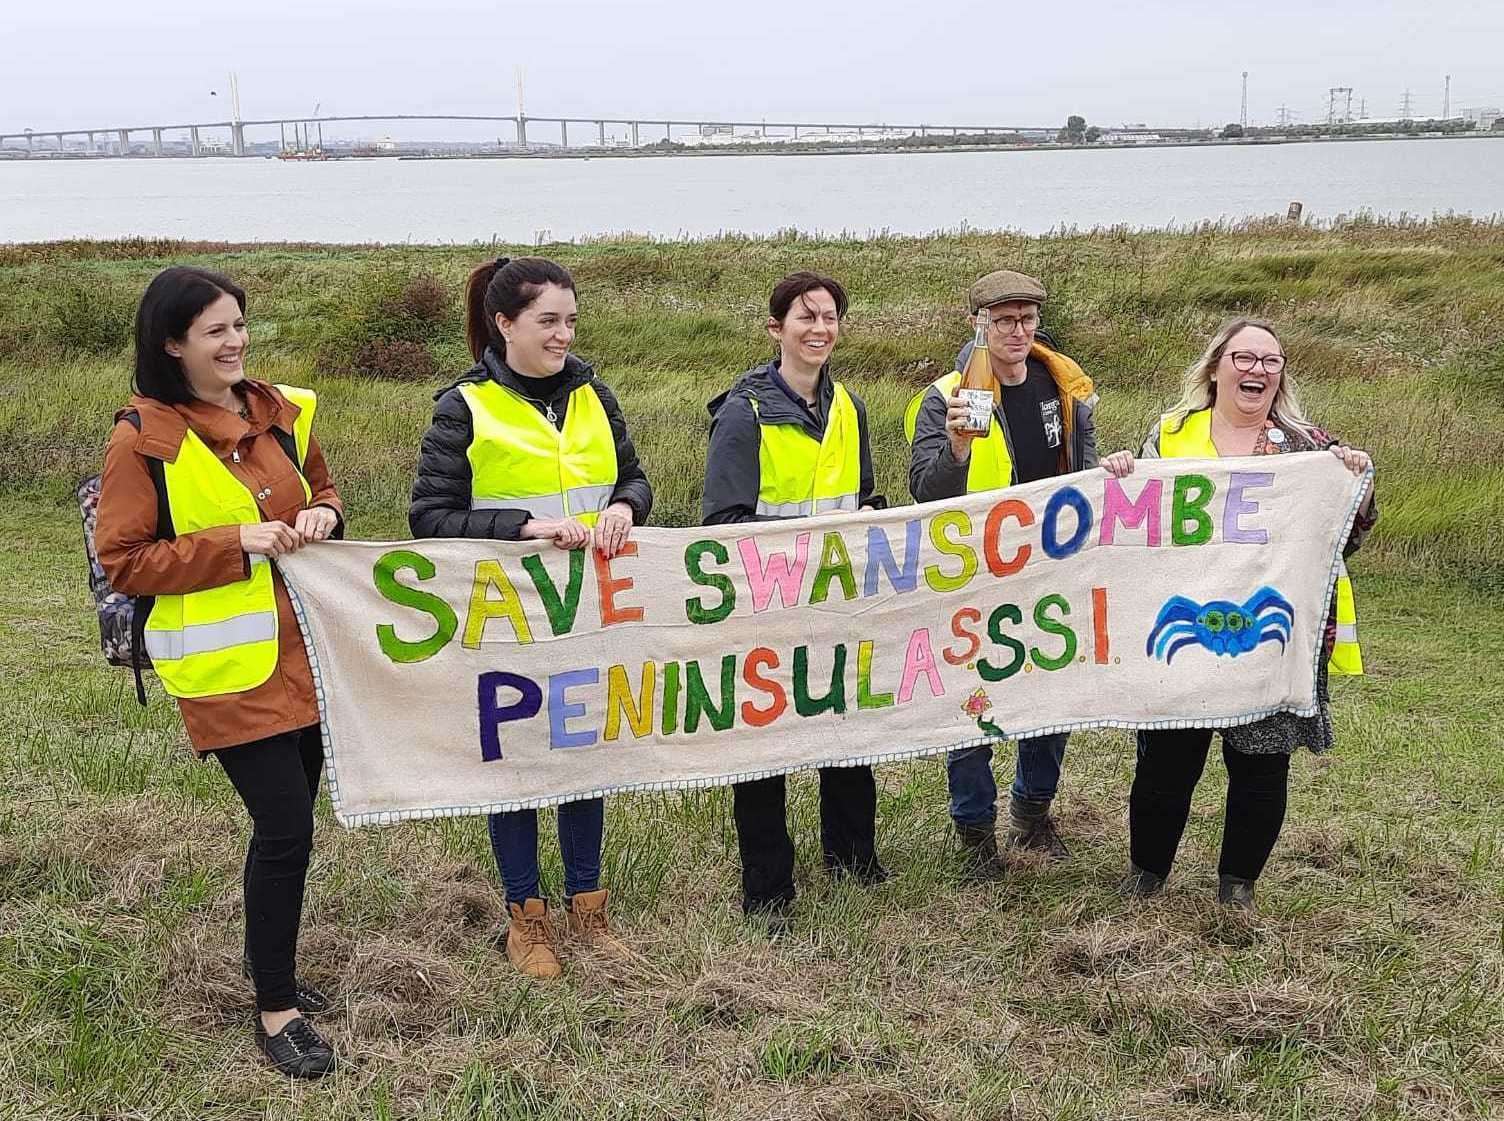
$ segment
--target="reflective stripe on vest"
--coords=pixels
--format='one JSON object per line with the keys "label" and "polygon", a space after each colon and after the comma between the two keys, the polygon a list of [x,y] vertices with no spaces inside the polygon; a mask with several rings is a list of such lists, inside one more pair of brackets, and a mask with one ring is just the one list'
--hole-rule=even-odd
{"label": "reflective stripe on vest", "polygon": [[618,476],[615,442],[608,417],[599,396],[588,382],[578,387],[570,394],[562,431],[519,394],[491,380],[463,384],[459,388],[471,411],[473,436],[467,454],[471,468],[471,509],[519,509],[538,519],[575,518],[591,526],[610,501]]}
{"label": "reflective stripe on vest", "polygon": [[[144,646],[166,691],[175,697],[196,698],[243,692],[265,683],[275,670],[278,656],[278,619],[271,565],[263,556],[250,557],[250,576],[235,583],[181,595],[158,595],[144,627]],[[192,430],[188,429],[175,459],[162,465],[174,531],[179,535],[230,525],[255,524],[262,520],[254,495]],[[312,493],[300,470],[308,449],[317,397],[310,391],[278,385],[284,397],[301,409],[293,433],[299,458],[299,478],[307,502]]]}
{"label": "reflective stripe on vest", "polygon": [[[1212,410],[1208,408],[1187,414],[1176,428],[1177,414],[1164,414],[1159,423],[1159,449],[1162,458],[1215,458],[1219,455],[1211,435]],[[1363,669],[1352,584],[1344,561],[1340,564],[1336,586],[1336,639],[1328,664],[1329,673],[1341,675],[1362,675]]]}
{"label": "reflective stripe on vest", "polygon": [[[972,440],[967,475],[967,492],[972,493],[1008,487],[1013,484],[1013,466],[1001,422],[995,414],[987,435]],[[905,432],[908,443],[913,444],[918,417],[924,397],[933,389],[943,398],[948,398],[956,393],[962,377],[961,371],[953,371],[937,380],[910,400],[905,413]]]}
{"label": "reflective stripe on vest", "polygon": [[798,424],[763,423],[757,398],[748,398],[760,423],[758,515],[795,518],[837,510],[854,511],[859,508],[861,470],[859,420],[853,401],[843,385],[837,381],[823,438],[817,441]]}

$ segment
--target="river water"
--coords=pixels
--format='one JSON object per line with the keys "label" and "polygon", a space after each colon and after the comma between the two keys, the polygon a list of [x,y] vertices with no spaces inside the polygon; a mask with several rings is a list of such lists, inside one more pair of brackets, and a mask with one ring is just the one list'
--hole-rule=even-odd
{"label": "river water", "polygon": [[268,159],[0,161],[0,242],[85,237],[163,236],[234,241],[402,242],[546,241],[625,233],[671,238],[779,231],[924,234],[963,226],[1039,233],[1063,226],[1158,226],[1283,213],[1292,199],[1304,202],[1308,218],[1360,212],[1427,217],[1450,212],[1486,216],[1504,211],[1504,138],[1277,145],[916,154],[556,159],[409,160],[377,159],[298,163]]}

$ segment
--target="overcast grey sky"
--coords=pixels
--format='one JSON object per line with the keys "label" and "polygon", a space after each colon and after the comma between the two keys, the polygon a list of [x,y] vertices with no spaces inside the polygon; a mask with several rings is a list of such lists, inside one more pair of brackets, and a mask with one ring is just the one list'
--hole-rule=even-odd
{"label": "overcast grey sky", "polygon": [[1504,2],[1392,2],[1388,0],[1162,0],[966,5],[954,0],[764,3],[675,0],[611,3],[559,0],[527,4],[463,0],[183,4],[149,0],[0,0],[0,129],[132,125],[227,117],[226,73],[237,71],[246,119],[294,114],[390,112],[514,113],[516,65],[524,66],[529,115],[831,119],[1057,125],[1071,112],[1101,124],[1194,125],[1237,120],[1241,70],[1250,70],[1250,119],[1272,122],[1281,103],[1306,122],[1325,117],[1328,86],[1352,86],[1372,117],[1395,117],[1408,86],[1416,115],[1440,114],[1444,75],[1453,74],[1452,109],[1504,102]]}

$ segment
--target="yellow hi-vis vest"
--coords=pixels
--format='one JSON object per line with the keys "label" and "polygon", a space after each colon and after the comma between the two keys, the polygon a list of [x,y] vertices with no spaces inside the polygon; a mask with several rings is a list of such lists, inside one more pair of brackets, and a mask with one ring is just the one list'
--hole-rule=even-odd
{"label": "yellow hi-vis vest", "polygon": [[[1009,487],[1013,481],[1013,465],[1002,426],[994,420],[986,435],[972,440],[967,476],[967,492],[971,493]],[[956,393],[963,375],[961,371],[954,371],[941,377],[911,399],[906,409],[904,425],[907,442],[913,444],[919,412],[926,394],[932,389],[938,391],[942,398],[948,398]]]}
{"label": "yellow hi-vis vest", "polygon": [[817,441],[799,425],[763,422],[757,398],[749,398],[760,429],[758,515],[778,517],[799,517],[836,510],[855,511],[859,508],[861,479],[859,418],[853,401],[841,383],[835,382],[833,399],[822,440]]}
{"label": "yellow hi-vis vest", "polygon": [[471,509],[522,509],[535,519],[575,518],[590,527],[609,503],[618,478],[615,442],[606,410],[589,382],[571,391],[562,432],[526,398],[494,381],[464,383],[459,387],[472,415],[473,439],[466,453],[471,467]]}
{"label": "yellow hi-vis vest", "polygon": [[[144,646],[167,693],[178,698],[198,698],[249,691],[269,680],[278,659],[278,620],[271,564],[265,556],[252,555],[249,577],[226,585],[185,594],[157,596],[144,627]],[[255,524],[262,520],[255,496],[190,427],[172,461],[162,463],[173,532],[180,535],[228,525]],[[310,390],[278,384],[281,395],[301,409],[294,428],[299,478],[307,501],[313,495],[303,474],[317,398]]]}
{"label": "yellow hi-vis vest", "polygon": [[[1165,458],[1217,458],[1219,454],[1211,435],[1212,410],[1208,408],[1187,414],[1183,419],[1176,413],[1162,415],[1159,425],[1159,454]],[[1329,673],[1341,675],[1362,675],[1363,668],[1352,584],[1345,563],[1341,563],[1336,588],[1336,633],[1335,644],[1328,663]]]}

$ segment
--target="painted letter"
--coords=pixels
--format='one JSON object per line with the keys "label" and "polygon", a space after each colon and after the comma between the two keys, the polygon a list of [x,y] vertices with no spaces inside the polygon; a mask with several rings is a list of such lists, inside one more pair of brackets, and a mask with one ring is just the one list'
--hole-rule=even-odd
{"label": "painted letter", "polygon": [[1003,520],[1009,517],[1016,519],[1021,527],[1026,528],[1034,524],[1033,510],[1025,503],[1015,499],[1007,499],[998,503],[989,513],[984,530],[984,548],[989,570],[994,576],[1003,577],[1018,572],[1027,563],[1032,547],[1026,543],[1020,546],[1009,561],[1003,561],[997,548]]}
{"label": "painted letter", "polygon": [[934,657],[928,628],[918,628],[911,635],[908,641],[902,678],[898,696],[898,704],[905,704],[911,700],[917,680],[922,673],[926,677],[927,685],[932,697],[941,697],[945,695],[945,689]]}
{"label": "painted letter", "polygon": [[[540,711],[542,702],[542,690],[534,680],[520,675],[498,671],[480,673],[477,682],[477,692],[482,761],[494,761],[503,758],[499,735],[499,726],[504,723],[529,719]],[[518,692],[518,699],[510,705],[499,705],[496,692],[501,688],[509,688]]]}
{"label": "painted letter", "polygon": [[613,578],[611,568],[614,559],[638,556],[637,541],[627,541],[616,554],[616,558],[607,558],[598,550],[592,549],[599,587],[600,614],[603,627],[626,622],[640,622],[645,615],[641,606],[618,607],[615,601],[616,594],[631,589],[635,581],[630,577]]}
{"label": "painted letter", "polygon": [[1233,471],[1230,476],[1229,487],[1224,505],[1222,540],[1227,543],[1268,544],[1268,531],[1262,528],[1244,529],[1240,523],[1241,518],[1259,513],[1259,501],[1245,499],[1244,492],[1249,489],[1267,487],[1273,484],[1274,474],[1267,472],[1249,472]]}
{"label": "painted letter", "polygon": [[1012,650],[1012,660],[1001,668],[995,666],[986,658],[978,659],[976,665],[977,672],[985,681],[994,682],[1005,680],[1017,673],[1024,663],[1027,652],[1021,642],[1003,632],[1002,626],[1005,621],[1015,625],[1021,624],[1022,614],[1017,605],[1006,602],[994,609],[988,619],[988,633],[993,642]]}
{"label": "painted letter", "polygon": [[889,539],[881,527],[874,525],[868,527],[868,545],[867,564],[864,577],[864,598],[877,595],[880,574],[884,572],[896,593],[913,592],[917,586],[920,547],[921,523],[918,518],[905,522],[905,554],[901,571],[893,556]]}
{"label": "painted letter", "polygon": [[829,689],[824,697],[814,699],[809,692],[809,662],[807,646],[799,646],[794,650],[793,681],[796,710],[801,717],[814,716],[826,711],[832,711],[839,714],[846,711],[844,674],[846,657],[846,646],[838,643],[834,648],[833,664]]}
{"label": "painted letter", "polygon": [[925,580],[929,587],[936,592],[947,592],[959,590],[966,587],[977,573],[977,556],[971,546],[959,541],[951,541],[946,534],[947,529],[954,527],[963,535],[971,534],[971,523],[967,513],[959,510],[947,510],[937,514],[930,521],[930,539],[939,553],[961,559],[961,571],[955,575],[946,575],[938,564],[927,565],[924,571]]}
{"label": "painted letter", "polygon": [[563,672],[551,675],[548,680],[549,697],[550,746],[555,749],[593,746],[599,738],[595,729],[577,732],[568,732],[566,721],[586,715],[586,706],[582,703],[568,703],[567,690],[574,686],[592,685],[598,683],[599,673],[598,668],[592,668]]}
{"label": "painted letter", "polygon": [[871,690],[871,673],[874,645],[872,640],[862,640],[858,647],[858,670],[857,687],[858,709],[874,709],[892,706],[894,701],[892,692],[873,694]]}
{"label": "painted letter", "polygon": [[733,653],[722,656],[720,667],[720,680],[721,696],[719,705],[713,705],[704,683],[698,661],[689,661],[686,665],[686,694],[684,726],[685,734],[693,734],[697,729],[701,716],[705,715],[714,731],[725,731],[731,727],[735,711],[735,680],[736,658]]}
{"label": "painted letter", "polygon": [[620,664],[611,666],[608,671],[607,711],[604,736],[606,741],[613,742],[619,738],[621,718],[624,713],[634,737],[640,739],[650,734],[656,693],[656,664],[646,661],[642,666],[640,700],[633,695],[625,666]]}
{"label": "painted letter", "polygon": [[1211,479],[1203,475],[1192,473],[1175,477],[1172,504],[1171,536],[1173,545],[1199,545],[1211,541],[1214,523],[1205,508],[1215,493],[1215,487]]}
{"label": "painted letter", "polygon": [[839,579],[845,599],[849,601],[857,597],[855,580],[848,551],[841,534],[836,531],[829,531],[824,536],[821,561],[814,579],[809,602],[813,604],[823,603],[827,598],[831,578]]}
{"label": "painted letter", "polygon": [[981,639],[979,635],[968,629],[963,624],[975,625],[981,623],[981,612],[974,608],[964,607],[956,612],[951,621],[951,633],[957,638],[967,640],[964,648],[948,647],[943,652],[943,656],[948,663],[955,666],[963,665],[974,659],[981,646]]}
{"label": "painted letter", "polygon": [[1109,664],[1110,645],[1108,625],[1108,606],[1107,589],[1103,587],[1093,587],[1092,591],[1094,646],[1094,661],[1098,664]]}
{"label": "painted letter", "polygon": [[743,664],[743,677],[746,683],[753,688],[767,694],[772,699],[765,708],[758,709],[750,700],[742,702],[741,713],[744,722],[753,727],[764,727],[778,718],[787,708],[787,694],[779,682],[763,675],[760,671],[765,668],[776,669],[779,665],[779,658],[775,652],[765,647],[756,647],[748,654]]}
{"label": "painted letter", "polygon": [[1115,544],[1115,531],[1118,524],[1132,529],[1146,524],[1146,542],[1149,547],[1158,547],[1161,543],[1161,519],[1162,479],[1153,479],[1146,481],[1136,501],[1128,499],[1119,479],[1109,476],[1105,484],[1100,544],[1106,547]]}
{"label": "painted letter", "polygon": [[540,555],[531,553],[522,559],[522,565],[529,574],[548,615],[553,635],[558,636],[569,633],[573,628],[577,614],[583,582],[584,550],[569,550],[567,582],[564,597],[560,597],[557,588]]}
{"label": "painted letter", "polygon": [[770,553],[765,565],[761,559],[755,538],[741,538],[737,544],[753,600],[753,613],[760,613],[767,609],[774,591],[778,590],[784,608],[792,608],[797,604],[808,559],[810,533],[799,533],[795,540],[795,559],[791,566],[786,554],[780,551]]}
{"label": "painted letter", "polygon": [[711,624],[720,622],[733,613],[736,601],[735,586],[728,576],[718,573],[706,573],[702,566],[704,556],[708,554],[717,564],[726,564],[729,560],[729,553],[724,544],[714,540],[706,539],[692,542],[685,550],[685,563],[687,574],[693,583],[720,591],[721,601],[716,607],[707,607],[702,596],[685,600],[686,618],[694,624]]}
{"label": "painted letter", "polygon": [[[1083,547],[1092,527],[1093,513],[1090,504],[1083,494],[1074,486],[1066,486],[1052,494],[1047,503],[1041,526],[1041,541],[1046,554],[1053,559],[1059,560],[1073,555]],[[1060,513],[1068,505],[1074,512],[1076,525],[1071,537],[1063,543],[1058,540]]]}
{"label": "painted letter", "polygon": [[380,594],[390,602],[431,615],[435,624],[435,632],[423,640],[406,640],[398,637],[394,624],[380,623],[376,629],[379,647],[390,660],[398,664],[420,662],[436,654],[451,641],[458,627],[457,615],[447,602],[437,595],[407,586],[396,579],[396,574],[404,569],[411,569],[420,581],[433,578],[437,569],[429,558],[413,550],[399,549],[387,553],[378,559],[373,568],[373,583]]}
{"label": "painted letter", "polygon": [[1052,594],[1043,598],[1036,603],[1033,614],[1034,623],[1042,632],[1063,638],[1065,645],[1061,654],[1054,657],[1047,656],[1037,646],[1031,647],[1030,653],[1035,664],[1046,670],[1054,671],[1063,668],[1073,661],[1077,648],[1077,640],[1074,630],[1063,622],[1050,616],[1048,612],[1052,607],[1067,617],[1070,613],[1070,605],[1062,595]]}
{"label": "painted letter", "polygon": [[[497,560],[484,560],[476,563],[474,579],[462,646],[471,649],[478,649],[482,642],[486,625],[491,618],[504,617],[512,624],[517,643],[525,645],[533,642],[530,627],[521,602],[509,578]],[[488,593],[494,587],[499,594],[499,599],[491,599]]]}

